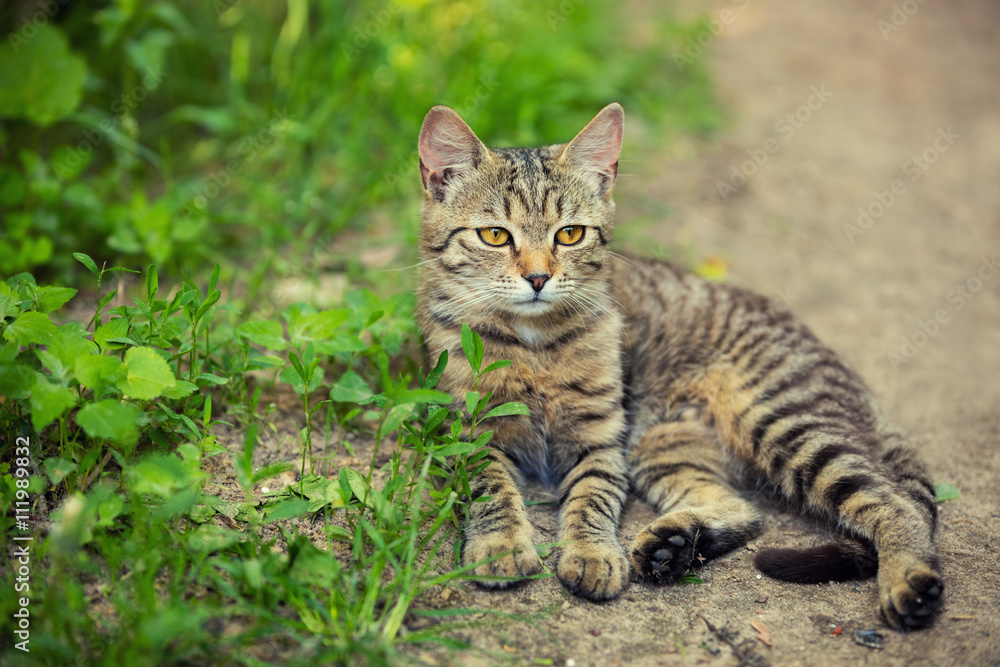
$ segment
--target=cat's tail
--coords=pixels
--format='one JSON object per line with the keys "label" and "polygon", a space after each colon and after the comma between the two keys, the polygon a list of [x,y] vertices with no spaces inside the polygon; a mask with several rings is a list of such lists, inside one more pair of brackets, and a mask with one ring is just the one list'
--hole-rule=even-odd
{"label": "cat's tail", "polygon": [[877,555],[872,543],[864,539],[844,537],[836,541],[822,546],[807,548],[768,548],[758,551],[755,556],[755,564],[761,572],[775,579],[797,583],[824,583],[830,581],[844,581],[870,578],[876,574],[878,563]]}

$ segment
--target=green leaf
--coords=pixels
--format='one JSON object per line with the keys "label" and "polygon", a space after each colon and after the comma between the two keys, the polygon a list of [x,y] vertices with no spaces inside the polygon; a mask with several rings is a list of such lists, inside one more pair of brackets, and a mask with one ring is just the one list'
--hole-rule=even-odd
{"label": "green leaf", "polygon": [[103,355],[87,355],[76,358],[74,374],[78,381],[85,387],[97,391],[107,385],[113,385],[119,378],[119,374],[122,364],[117,358]]}
{"label": "green leaf", "polygon": [[300,498],[292,498],[279,503],[272,507],[265,508],[265,523],[271,523],[276,521],[289,519],[302,516],[309,511],[310,501]]}
{"label": "green leaf", "polygon": [[53,384],[44,379],[44,376],[38,375],[37,380],[31,391],[30,401],[32,424],[36,432],[39,432],[55,420],[75,404],[75,396],[69,389],[61,385]]}
{"label": "green leaf", "polygon": [[161,395],[170,399],[179,399],[190,395],[198,389],[197,385],[183,380],[177,380],[174,385],[163,390]]}
{"label": "green leaf", "polygon": [[[343,490],[345,483],[355,497],[362,501],[373,492],[366,483],[364,477],[354,470],[349,468],[342,468],[339,474],[340,480],[340,485]],[[370,496],[369,498],[369,506],[371,503]]]}
{"label": "green leaf", "polygon": [[304,316],[297,320],[292,328],[291,337],[294,345],[301,346],[309,342],[322,343],[334,338],[338,327],[346,321],[350,313],[348,309],[337,309],[324,311]]}
{"label": "green leaf", "polygon": [[107,399],[84,405],[76,415],[75,421],[90,437],[111,440],[123,446],[127,453],[136,443],[138,436],[137,424],[142,413],[137,408],[114,399]]}
{"label": "green leaf", "polygon": [[343,374],[331,388],[330,393],[330,399],[338,402],[357,403],[372,396],[372,392],[369,387],[361,377],[353,371],[349,370]]}
{"label": "green leaf", "polygon": [[218,386],[228,384],[230,380],[228,377],[223,377],[215,374],[207,373],[201,373],[194,379],[204,382],[204,383]]}
{"label": "green leaf", "polygon": [[240,324],[236,330],[238,335],[250,342],[260,345],[268,350],[277,351],[284,350],[287,344],[280,323],[272,321],[256,320]]}
{"label": "green leaf", "polygon": [[474,338],[474,333],[466,323],[462,323],[461,342],[463,351],[467,360],[474,371],[478,374],[480,369],[479,365],[476,360],[476,344]]}
{"label": "green leaf", "polygon": [[530,415],[528,408],[523,403],[517,402],[508,402],[494,408],[487,413],[483,418],[484,420],[489,418],[516,415]]}
{"label": "green leaf", "polygon": [[479,449],[479,446],[474,443],[464,442],[460,442],[442,446],[434,449],[433,453],[435,457],[452,456],[471,453]]}
{"label": "green leaf", "polygon": [[79,105],[88,71],[84,60],[70,51],[67,38],[54,24],[49,23],[37,28],[37,32],[29,39],[19,32],[13,32],[0,45],[0,116],[25,118],[35,125],[45,127],[69,115]]}
{"label": "green leaf", "polygon": [[38,307],[41,312],[45,313],[49,313],[60,308],[74,296],[78,290],[71,288],[62,287],[44,286],[39,289]]}
{"label": "green leaf", "polygon": [[482,371],[482,375],[489,373],[498,369],[511,366],[512,361],[508,360],[499,360],[494,362],[488,366]]}
{"label": "green leaf", "polygon": [[434,388],[437,384],[443,374],[448,362],[449,355],[447,350],[443,350],[440,355],[434,368],[428,375],[424,383],[425,388]]}
{"label": "green leaf", "polygon": [[95,261],[87,254],[79,252],[73,252],[73,257],[75,258],[91,271],[95,278],[99,278],[99,272]]}
{"label": "green leaf", "polygon": [[394,400],[398,403],[437,404],[449,404],[453,401],[453,397],[449,394],[444,392],[428,389],[413,389],[406,390],[395,396]]}
{"label": "green leaf", "polygon": [[146,276],[147,302],[151,305],[155,299],[158,289],[158,276],[157,269],[155,264],[151,264],[147,269]]}
{"label": "green leaf", "polygon": [[20,313],[20,309],[18,305],[20,301],[20,297],[12,292],[11,288],[6,282],[0,281],[0,322],[8,317],[13,317]]}
{"label": "green leaf", "polygon": [[315,341],[316,348],[324,354],[331,355],[341,353],[361,352],[367,350],[368,346],[362,339],[355,335],[351,334],[343,334],[335,336],[328,340],[323,341],[319,340]]}
{"label": "green leaf", "polygon": [[[294,392],[299,395],[306,393],[307,389],[305,384],[297,369],[293,366],[287,366],[279,373],[279,379],[283,382],[290,384]],[[324,373],[322,368],[316,368],[310,381],[308,388],[309,393],[316,390],[322,383]],[[305,373],[305,368],[301,370]]]}
{"label": "green leaf", "polygon": [[200,319],[221,297],[221,290],[215,290],[208,295],[203,303],[199,306],[195,315],[195,319]]}
{"label": "green leaf", "polygon": [[19,315],[4,331],[4,339],[24,345],[31,343],[47,345],[56,332],[56,328],[50,320],[48,315],[35,311],[27,311]]}
{"label": "green leaf", "polygon": [[18,344],[11,343],[0,347],[0,387],[2,387],[2,395],[11,399],[23,399],[27,398],[36,379],[36,373],[33,368],[17,359]]}
{"label": "green leaf", "polygon": [[412,415],[414,411],[414,405],[410,403],[394,406],[388,413],[377,434],[377,440],[384,436],[397,430],[403,421]]}
{"label": "green leaf", "polygon": [[104,352],[121,349],[123,344],[112,342],[116,339],[121,339],[127,335],[129,323],[125,318],[116,318],[110,320],[97,329],[94,334],[94,340]]}
{"label": "green leaf", "polygon": [[957,486],[949,482],[940,482],[935,485],[936,502],[940,503],[948,501],[960,499],[961,495]]}
{"label": "green leaf", "polygon": [[141,494],[152,494],[164,498],[171,498],[178,491],[208,476],[196,469],[192,470],[191,466],[174,454],[152,454],[130,468],[126,470],[126,476],[133,491]]}
{"label": "green leaf", "polygon": [[471,391],[466,393],[466,411],[470,416],[474,414],[476,406],[477,406],[480,400],[480,393],[478,392]]}
{"label": "green leaf", "polygon": [[[61,375],[70,371],[75,367],[77,361],[80,357],[87,356],[96,351],[95,346],[85,338],[85,333],[78,323],[71,322],[59,327],[49,343],[45,362],[54,373]],[[53,361],[63,369],[58,371],[55,366],[51,365]]]}
{"label": "green leaf", "polygon": [[49,457],[44,462],[44,466],[50,480],[53,485],[57,485],[70,474],[76,470],[76,466],[72,461],[68,461],[57,457]]}
{"label": "green leaf", "polygon": [[125,376],[117,382],[117,386],[124,393],[132,397],[144,400],[148,400],[158,397],[165,389],[175,386],[176,380],[167,362],[154,350],[148,347],[133,347],[126,352],[124,361],[125,371]]}

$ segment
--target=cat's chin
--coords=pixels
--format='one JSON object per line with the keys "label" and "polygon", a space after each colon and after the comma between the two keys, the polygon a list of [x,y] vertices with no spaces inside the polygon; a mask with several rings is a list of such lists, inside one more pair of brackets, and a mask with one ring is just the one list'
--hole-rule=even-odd
{"label": "cat's chin", "polygon": [[551,312],[555,305],[552,301],[536,298],[518,302],[509,302],[507,308],[508,312],[513,315],[521,317],[525,317],[540,316]]}

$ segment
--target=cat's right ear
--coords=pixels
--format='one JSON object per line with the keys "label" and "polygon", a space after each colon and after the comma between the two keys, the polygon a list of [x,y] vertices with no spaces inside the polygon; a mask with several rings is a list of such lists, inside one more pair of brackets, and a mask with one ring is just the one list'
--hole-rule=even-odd
{"label": "cat's right ear", "polygon": [[424,189],[439,202],[444,200],[444,191],[449,181],[453,178],[477,168],[483,159],[489,159],[489,151],[457,113],[448,107],[439,105],[432,108],[424,119],[418,142],[421,175]]}

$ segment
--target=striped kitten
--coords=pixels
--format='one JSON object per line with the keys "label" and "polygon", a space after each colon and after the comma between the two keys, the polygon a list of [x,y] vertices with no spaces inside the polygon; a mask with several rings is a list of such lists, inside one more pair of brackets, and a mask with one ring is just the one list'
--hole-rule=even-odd
{"label": "striped kitten", "polygon": [[[936,519],[935,493],[926,469],[907,444],[907,436],[885,420],[861,379],[780,305],[743,289],[710,283],[664,262],[623,260],[608,249],[614,231],[613,189],[623,133],[623,108],[611,103],[568,144],[526,149],[488,149],[453,110],[438,105],[427,114],[418,140],[424,195],[420,249],[424,262],[418,294],[419,321],[431,360],[445,350],[460,357],[460,325],[466,321],[486,341],[486,363],[503,358],[514,364],[484,377],[479,391],[493,391],[494,402],[523,401],[532,415],[495,420],[490,466],[473,481],[474,502],[465,532],[463,559],[467,564],[507,554],[475,569],[475,574],[523,577],[542,571],[517,481],[520,472],[558,486],[561,552],[555,574],[574,593],[594,601],[616,598],[627,586],[631,575],[651,583],[672,583],[698,560],[729,552],[760,532],[761,515],[731,487],[727,459],[763,476],[796,506],[836,521],[851,538],[819,548],[762,550],[756,564],[771,577],[801,582],[859,578],[877,573],[883,614],[896,629],[925,626],[942,602],[942,583],[932,540]],[[641,531],[627,554],[616,535],[629,488],[660,511],[660,517]],[[455,362],[446,369],[440,387],[460,397],[473,386],[470,368]],[[503,588],[507,582],[488,582],[487,587]]]}

